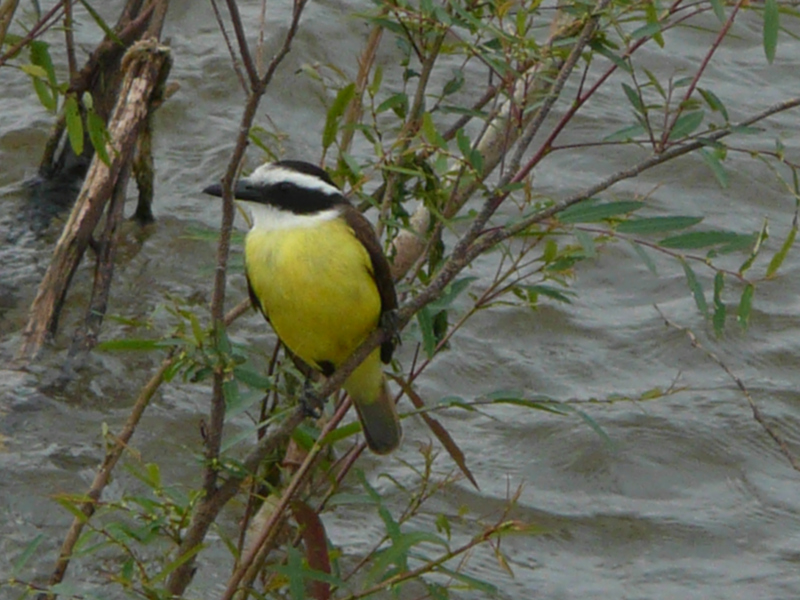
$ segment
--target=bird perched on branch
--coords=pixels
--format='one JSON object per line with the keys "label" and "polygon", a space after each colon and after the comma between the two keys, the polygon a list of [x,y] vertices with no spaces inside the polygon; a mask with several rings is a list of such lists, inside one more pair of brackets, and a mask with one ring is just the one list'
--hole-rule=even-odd
{"label": "bird perched on branch", "polygon": [[[252,217],[252,226],[245,240],[245,264],[249,291],[253,305],[260,309],[286,347],[303,361],[329,377],[377,327],[389,327],[397,305],[397,299],[388,264],[372,225],[343,195],[324,170],[307,162],[286,160],[260,166],[251,175],[236,182],[233,192],[236,200],[244,205]],[[388,454],[400,444],[401,429],[394,402],[388,391],[381,364],[391,360],[396,340],[393,335],[363,361],[343,384],[357,410],[369,448],[377,454]],[[215,196],[222,196],[222,187],[216,183],[203,191]]]}

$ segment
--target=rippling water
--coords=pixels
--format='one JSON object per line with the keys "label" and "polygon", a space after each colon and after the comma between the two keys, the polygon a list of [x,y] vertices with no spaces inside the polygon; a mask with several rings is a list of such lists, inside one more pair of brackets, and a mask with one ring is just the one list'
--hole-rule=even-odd
{"label": "rippling water", "polygon": [[[733,324],[716,340],[698,315],[679,265],[658,258],[659,276],[655,278],[627,246],[616,243],[579,267],[572,306],[546,304],[536,311],[506,308],[480,313],[419,381],[420,392],[432,401],[450,394],[472,397],[499,389],[521,389],[575,402],[607,432],[609,444],[578,419],[497,406],[487,409],[495,420],[458,412],[440,416],[462,447],[482,490],[457,484],[413,524],[430,527],[435,510],[456,517],[462,507],[488,518],[499,513],[510,490],[524,486],[513,518],[535,524],[543,534],[510,536],[502,542],[516,577],[508,579],[490,554],[479,552],[471,563],[478,575],[498,584],[504,598],[786,599],[800,594],[800,479],[753,417],[745,399],[722,370],[679,331],[665,326],[653,303],[675,322],[691,328],[744,382],[768,419],[797,451],[800,432],[797,358],[800,352],[800,258],[791,254],[776,280],[758,288],[750,331],[743,333]],[[218,207],[198,192],[222,172],[234,140],[243,98],[207,5],[176,3],[167,31],[176,59],[171,77],[182,89],[158,112],[155,155],[158,167],[156,225],[142,237],[131,225],[119,261],[111,311],[127,317],[165,319],[152,311],[172,295],[200,307],[208,303],[215,248],[210,242],[185,237],[190,227],[218,225]],[[52,493],[84,491],[101,454],[100,423],[118,427],[151,366],[146,357],[97,354],[76,374],[63,369],[63,349],[69,340],[62,339],[31,374],[0,372],[0,556],[10,560],[38,533],[46,534],[45,548],[52,553],[70,517],[53,506]],[[12,357],[26,313],[57,236],[57,225],[42,239],[28,231],[17,215],[25,203],[21,183],[33,174],[50,124],[23,75],[4,68],[0,137],[0,187],[4,208],[0,221],[0,357]],[[708,225],[753,232],[769,217],[772,253],[789,230],[795,202],[759,165],[732,154],[728,161],[730,187],[720,190],[707,168],[689,157],[617,186],[617,195],[648,194],[653,213],[705,214]],[[295,72],[304,62],[327,62],[333,43],[340,57],[355,57],[366,29],[358,19],[340,16],[352,6],[327,1],[311,5],[295,49],[261,106],[259,121],[269,116],[289,137],[284,143],[286,155],[316,157],[324,115],[315,84]],[[748,14],[734,27],[738,38],[718,52],[705,84],[736,110],[733,121],[797,93],[798,42],[782,36],[775,65],[765,66],[759,18]],[[200,448],[198,425],[209,395],[197,386],[173,386],[164,389],[133,442],[145,459],[164,458],[165,477],[185,482],[186,457]],[[555,152],[542,166],[534,182],[541,192],[561,198],[628,164],[636,151]],[[632,121],[615,83],[583,112],[563,138],[564,143],[600,138]],[[665,50],[649,49],[644,60],[660,73],[680,77],[697,64],[719,25],[710,17],[711,32],[684,30]],[[343,506],[328,517],[329,536],[347,555],[358,556],[383,530],[377,517]],[[766,121],[767,139],[779,137],[795,160],[800,154],[797,110]],[[85,267],[76,278],[62,330],[80,320],[91,268]],[[421,424],[407,421],[405,443],[396,458],[418,462],[417,444],[431,437]],[[614,394],[631,396],[673,384],[684,391],[652,402],[595,402]],[[254,314],[236,326],[236,339],[263,347],[264,326]],[[410,473],[398,461],[364,457],[364,468],[408,479]],[[201,576],[211,598],[224,581],[225,567],[204,563]],[[464,521],[455,535],[464,539],[480,530],[474,521]],[[233,275],[231,297],[244,296],[243,278]],[[126,484],[123,476],[109,488],[110,497],[120,496]],[[78,35],[89,46],[97,34],[88,27]],[[246,18],[257,19],[257,2],[244,9]],[[48,573],[50,560],[37,562],[38,573]],[[381,60],[392,62],[390,42]],[[102,581],[97,572],[77,575]]]}

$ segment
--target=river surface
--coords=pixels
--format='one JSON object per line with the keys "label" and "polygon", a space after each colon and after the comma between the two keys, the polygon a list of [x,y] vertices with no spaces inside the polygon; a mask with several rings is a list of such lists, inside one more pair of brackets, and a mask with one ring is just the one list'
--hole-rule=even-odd
{"label": "river surface", "polygon": [[[607,433],[607,441],[579,419],[501,405],[485,409],[491,416],[454,411],[437,414],[464,451],[481,491],[459,482],[437,498],[410,527],[430,529],[437,512],[448,514],[456,526],[454,537],[464,541],[501,512],[510,493],[523,486],[512,518],[535,526],[537,533],[508,536],[501,543],[515,577],[509,577],[485,549],[472,556],[469,573],[496,584],[503,599],[788,599],[800,597],[800,477],[756,420],[735,382],[682,332],[665,325],[654,304],[673,322],[689,328],[743,381],[769,423],[778,429],[793,453],[800,455],[800,254],[791,252],[778,277],[758,287],[749,331],[743,333],[732,320],[719,340],[699,315],[679,263],[655,256],[659,276],[654,276],[626,244],[618,243],[579,265],[571,306],[544,301],[538,311],[504,306],[477,314],[418,382],[419,393],[431,403],[451,394],[472,399],[499,389],[516,389],[576,403]],[[127,224],[112,294],[110,314],[150,322],[157,334],[172,321],[163,308],[174,298],[202,313],[210,300],[215,244],[196,232],[219,226],[219,206],[199,191],[222,175],[237,132],[243,97],[208,4],[175,1],[166,30],[176,59],[170,79],[181,86],[156,118],[157,222],[143,233]],[[0,386],[0,578],[6,578],[6,566],[40,533],[45,539],[32,566],[35,575],[46,575],[70,516],[53,502],[52,494],[84,492],[102,455],[101,423],[117,430],[155,363],[151,355],[96,353],[76,371],[64,365],[70,332],[81,319],[92,271],[87,263],[76,275],[59,338],[29,373],[3,371]],[[39,104],[25,75],[3,68],[0,91],[0,361],[11,362],[29,306],[58,236],[58,223],[37,236],[24,223],[25,181],[33,176],[52,120]],[[768,257],[779,247],[790,228],[795,201],[762,165],[733,154],[726,163],[731,185],[721,190],[708,169],[695,158],[685,158],[617,186],[606,199],[648,195],[649,214],[706,214],[706,225],[751,233],[769,218]],[[339,60],[350,69],[368,28],[349,13],[364,6],[329,1],[311,4],[292,52],[259,109],[258,123],[271,121],[288,136],[281,143],[286,156],[317,159],[324,114],[317,84],[297,71],[303,64]],[[775,64],[767,66],[761,43],[761,20],[746,14],[734,27],[737,38],[719,51],[703,83],[727,103],[733,121],[797,94],[799,43],[782,34]],[[177,485],[197,485],[198,423],[207,413],[208,387],[176,384],[163,388],[132,441],[144,461],[159,460],[165,479]],[[637,151],[559,151],[544,161],[535,178],[536,191],[560,199],[631,163]],[[583,110],[561,143],[599,139],[633,121],[617,80]],[[360,465],[393,506],[402,506],[402,496],[378,473],[386,472],[413,486],[414,478],[401,461],[420,464],[419,445],[432,437],[420,421],[406,419],[404,445],[392,458],[362,457]],[[708,29],[675,32],[665,48],[644,51],[644,61],[658,72],[682,77],[698,64],[720,24],[710,17]],[[341,506],[325,520],[331,540],[349,557],[358,557],[378,539],[384,527],[376,513]],[[796,162],[800,159],[800,111],[764,121],[760,148],[771,148],[779,138]],[[217,598],[229,567],[223,548],[203,561],[193,595]],[[234,338],[266,355],[272,347],[258,315],[247,315],[233,329]],[[653,401],[605,401],[672,386],[681,391]],[[103,565],[93,569],[75,566],[71,578],[101,585]],[[134,483],[120,470],[105,497],[116,499]],[[230,305],[246,294],[240,268],[231,276]],[[88,24],[76,33],[86,49],[96,43],[99,30]],[[258,22],[258,2],[242,3],[246,24]],[[108,320],[105,335],[122,336],[133,328]],[[388,35],[380,58],[388,64],[396,57]],[[406,343],[400,355],[405,368],[410,364],[414,344]],[[443,455],[436,467],[441,474],[453,467]],[[249,165],[260,162],[259,151],[250,149]],[[708,291],[710,272],[697,269]],[[470,274],[488,276],[479,263]],[[798,22],[783,20],[797,34]]]}

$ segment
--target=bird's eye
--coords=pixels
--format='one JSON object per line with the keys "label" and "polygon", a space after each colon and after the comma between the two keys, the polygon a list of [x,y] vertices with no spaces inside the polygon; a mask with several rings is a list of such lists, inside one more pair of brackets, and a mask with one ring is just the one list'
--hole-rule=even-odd
{"label": "bird's eye", "polygon": [[292,185],[291,183],[284,181],[280,182],[276,185],[277,192],[278,191],[283,192],[287,192],[291,190],[293,186]]}

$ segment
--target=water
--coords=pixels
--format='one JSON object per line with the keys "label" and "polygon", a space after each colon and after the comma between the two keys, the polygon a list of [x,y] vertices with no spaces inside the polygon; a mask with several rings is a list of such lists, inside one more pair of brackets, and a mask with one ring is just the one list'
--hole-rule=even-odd
{"label": "water", "polygon": [[[749,331],[743,334],[733,322],[718,340],[699,316],[679,265],[654,255],[660,274],[654,277],[626,244],[614,244],[578,267],[573,305],[543,304],[537,311],[507,307],[479,313],[418,382],[418,390],[429,402],[450,394],[471,398],[500,389],[518,389],[570,401],[607,432],[609,443],[579,419],[501,405],[485,408],[495,419],[454,411],[438,415],[465,452],[481,491],[461,482],[448,489],[411,525],[430,529],[436,512],[447,514],[456,526],[454,537],[463,541],[500,515],[511,492],[524,486],[511,518],[535,525],[539,534],[513,534],[501,543],[515,577],[509,578],[486,549],[474,554],[471,573],[497,584],[504,598],[792,599],[800,592],[798,476],[757,422],[733,381],[680,331],[666,326],[654,303],[676,324],[687,326],[743,380],[768,420],[797,452],[800,435],[796,358],[800,352],[800,259],[792,253],[774,281],[759,286]],[[171,321],[161,307],[176,298],[203,315],[210,298],[215,246],[186,233],[219,224],[219,206],[198,192],[222,173],[237,129],[243,98],[207,4],[174,3],[166,32],[176,59],[170,79],[182,87],[157,114],[155,149],[157,172],[156,224],[144,234],[128,225],[112,291],[111,312],[164,327]],[[47,574],[70,515],[54,506],[52,494],[84,492],[102,453],[101,423],[116,431],[153,365],[149,356],[94,354],[77,374],[63,370],[68,335],[63,334],[32,373],[0,372],[0,556],[11,561],[34,536],[44,533],[44,559],[34,562],[37,575]],[[13,357],[29,305],[58,233],[58,222],[42,238],[31,234],[17,216],[25,202],[21,183],[33,174],[50,124],[23,75],[3,69],[3,109],[0,113],[0,187],[3,197],[0,297],[0,356]],[[708,168],[688,157],[616,186],[613,197],[648,196],[649,214],[704,214],[707,226],[755,231],[767,217],[771,225],[770,254],[788,233],[795,203],[765,169],[734,153],[727,159],[730,187],[720,190]],[[282,143],[286,156],[317,157],[324,114],[317,85],[296,71],[305,63],[326,63],[334,43],[339,57],[355,57],[366,30],[358,19],[341,16],[354,6],[329,2],[312,4],[295,47],[259,110],[258,124],[272,123],[288,136]],[[704,82],[730,107],[733,121],[795,94],[797,42],[782,36],[775,65],[765,67],[759,18],[748,14],[736,26],[737,39],[719,50]],[[160,460],[165,478],[179,486],[195,485],[193,463],[200,448],[199,421],[207,413],[208,390],[201,386],[165,386],[146,416],[133,442],[143,461]],[[552,153],[536,174],[537,191],[560,198],[570,195],[640,156],[637,150],[593,150]],[[598,139],[631,122],[630,109],[620,99],[618,79],[579,115],[560,143]],[[719,25],[709,17],[710,32],[683,30],[665,50],[648,49],[644,59],[656,72],[682,77],[697,64]],[[377,515],[343,505],[326,518],[329,536],[354,561],[383,531]],[[420,463],[417,447],[432,436],[418,421],[405,420],[405,446],[390,460],[364,456],[361,466],[374,476],[384,470],[412,485],[413,479],[397,459]],[[779,137],[795,161],[800,147],[796,110],[765,121],[764,149]],[[76,277],[61,331],[69,332],[80,319],[92,270],[86,265]],[[225,581],[225,551],[201,562],[200,588],[213,598]],[[268,353],[267,330],[257,315],[248,315],[233,329],[236,339]],[[637,397],[646,390],[673,386],[681,391],[650,402],[607,401],[614,395]],[[106,497],[116,498],[133,485],[123,473],[112,484]],[[241,271],[231,276],[232,303],[246,294]],[[374,480],[396,508],[404,500],[383,478]],[[397,55],[387,35],[380,59],[389,66]],[[71,574],[84,580],[102,582],[100,573],[77,569]],[[98,33],[85,26],[78,38],[89,46]],[[242,7],[249,24],[258,20],[257,5]],[[406,343],[400,357],[408,369],[414,345]],[[127,327],[109,322],[106,330],[123,335]],[[451,467],[443,457],[436,466],[442,473]],[[709,289],[708,272],[694,265]],[[465,506],[470,517],[457,518]]]}

